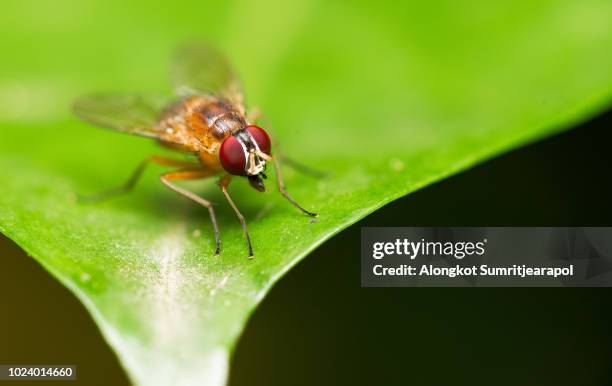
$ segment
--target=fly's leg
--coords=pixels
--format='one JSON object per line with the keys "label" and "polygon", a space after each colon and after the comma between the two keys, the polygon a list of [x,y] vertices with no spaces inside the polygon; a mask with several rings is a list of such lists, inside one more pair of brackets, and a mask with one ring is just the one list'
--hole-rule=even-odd
{"label": "fly's leg", "polygon": [[274,167],[275,165],[275,171],[278,188],[281,194],[293,205],[300,210],[305,214],[312,217],[318,217],[318,214],[306,210],[301,206],[286,192],[284,182],[282,176],[280,161],[279,162],[278,157],[273,157]]}
{"label": "fly's leg", "polygon": [[231,181],[231,175],[226,175],[219,180],[219,185],[224,195],[231,206],[235,212],[242,226],[244,235],[248,246],[249,258],[253,258],[253,250],[250,237],[244,216],[241,213],[231,198],[227,190],[227,188]]}
{"label": "fly's leg", "polygon": [[217,257],[220,253],[221,248],[220,233],[214,209],[212,203],[194,193],[172,183],[171,181],[190,180],[199,179],[211,176],[214,173],[208,170],[200,169],[187,168],[176,171],[165,173],[160,176],[160,179],[162,183],[172,190],[185,197],[199,204],[208,209],[213,227],[216,246],[215,253]]}
{"label": "fly's leg", "polygon": [[[279,158],[287,162],[288,165],[301,172],[319,178],[325,177],[327,173],[314,169],[299,162],[291,159],[285,156],[280,149],[279,143],[275,141],[274,145],[276,156],[272,157],[274,163],[278,188],[281,194],[293,205],[307,215],[313,217],[317,217],[318,214],[306,210],[300,205],[286,192],[281,169]],[[247,119],[249,123],[254,122],[260,118],[264,120],[270,130],[270,126],[268,120],[264,117],[259,108],[255,107],[250,111]]]}
{"label": "fly's leg", "polygon": [[188,161],[178,160],[161,156],[151,156],[141,162],[138,166],[132,173],[127,181],[123,185],[90,195],[84,196],[79,196],[79,199],[85,201],[97,201],[107,199],[120,194],[128,193],[133,189],[145,170],[148,164],[155,163],[163,166],[184,167],[197,167],[197,164]]}
{"label": "fly's leg", "polygon": [[329,173],[328,172],[313,168],[300,162],[288,157],[281,151],[277,144],[275,152],[277,157],[281,159],[286,165],[291,167],[295,170],[311,177],[320,179],[328,177]]}

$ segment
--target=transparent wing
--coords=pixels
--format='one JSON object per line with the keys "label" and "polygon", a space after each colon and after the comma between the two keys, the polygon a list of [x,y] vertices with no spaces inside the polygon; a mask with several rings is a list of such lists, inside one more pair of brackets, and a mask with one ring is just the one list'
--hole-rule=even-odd
{"label": "transparent wing", "polygon": [[177,94],[181,96],[196,94],[210,94],[223,97],[235,103],[242,104],[243,97],[240,84],[231,67],[222,53],[207,43],[199,42],[186,45],[178,49],[171,65],[170,75],[172,83]]}
{"label": "transparent wing", "polygon": [[132,95],[91,95],[79,98],[74,105],[74,111],[77,116],[86,121],[95,125],[120,131],[154,138],[163,139],[163,132],[155,128],[160,116],[160,114],[164,109],[168,101],[163,98],[154,96]]}

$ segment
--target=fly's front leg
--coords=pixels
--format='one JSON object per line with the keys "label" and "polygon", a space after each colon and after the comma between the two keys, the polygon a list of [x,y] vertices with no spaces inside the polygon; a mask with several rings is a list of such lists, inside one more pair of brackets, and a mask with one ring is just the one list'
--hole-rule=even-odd
{"label": "fly's front leg", "polygon": [[274,167],[275,165],[275,171],[278,188],[281,194],[293,205],[300,210],[305,214],[312,217],[318,217],[318,214],[306,210],[301,206],[286,192],[284,182],[282,176],[280,161],[279,162],[278,157],[273,157]]}
{"label": "fly's front leg", "polygon": [[248,249],[249,253],[249,258],[253,258],[253,250],[250,237],[244,216],[241,213],[229,195],[227,188],[231,180],[231,175],[226,175],[219,180],[219,185],[224,195],[231,206],[235,212],[242,226],[244,235],[247,242]]}
{"label": "fly's front leg", "polygon": [[79,199],[85,201],[97,201],[107,199],[120,194],[128,193],[133,189],[148,165],[152,163],[158,164],[163,166],[184,167],[197,167],[197,164],[188,161],[178,160],[162,156],[154,156],[149,157],[141,162],[123,185],[116,187],[91,195],[83,196],[79,196]]}
{"label": "fly's front leg", "polygon": [[171,181],[188,180],[200,179],[211,176],[213,173],[211,171],[202,169],[191,169],[187,168],[172,172],[162,174],[160,177],[162,183],[172,190],[185,197],[203,206],[208,209],[213,227],[216,246],[215,255],[219,255],[221,248],[220,233],[214,209],[212,203],[194,193],[172,183]]}
{"label": "fly's front leg", "polygon": [[[281,194],[293,205],[307,215],[313,217],[318,217],[318,214],[306,210],[300,205],[286,192],[279,159],[286,161],[288,165],[305,174],[309,174],[315,177],[320,178],[325,177],[327,174],[318,170],[309,167],[301,163],[291,159],[285,156],[280,149],[278,141],[274,141],[273,147],[274,147],[275,156],[271,158],[274,163],[278,188]],[[248,119],[249,125],[259,119],[263,119],[267,127],[268,131],[272,131],[268,120],[264,117],[259,108],[255,107],[249,112]]]}
{"label": "fly's front leg", "polygon": [[311,177],[318,178],[324,178],[328,177],[329,173],[325,171],[318,170],[286,156],[279,148],[277,144],[275,152],[277,157],[281,159],[287,165],[291,167],[295,170]]}

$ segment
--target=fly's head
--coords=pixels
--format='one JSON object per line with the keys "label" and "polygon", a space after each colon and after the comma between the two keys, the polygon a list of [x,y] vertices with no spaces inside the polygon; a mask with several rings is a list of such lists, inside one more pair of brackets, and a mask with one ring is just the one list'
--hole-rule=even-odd
{"label": "fly's head", "polygon": [[266,167],[266,161],[271,160],[271,142],[269,136],[261,127],[254,125],[248,125],[225,139],[221,145],[219,153],[220,160],[223,167],[229,174],[243,176],[247,177],[251,186],[261,192],[265,191],[265,186],[263,181],[266,177],[265,173]]}

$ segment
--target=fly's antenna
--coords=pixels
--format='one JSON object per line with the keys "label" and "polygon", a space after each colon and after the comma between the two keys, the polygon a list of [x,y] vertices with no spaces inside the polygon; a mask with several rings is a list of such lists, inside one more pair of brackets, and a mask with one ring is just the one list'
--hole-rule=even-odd
{"label": "fly's antenna", "polygon": [[269,161],[273,159],[273,158],[257,149],[251,149],[248,154],[247,165],[246,171],[248,175],[254,175],[259,173],[263,171],[265,167],[262,160]]}
{"label": "fly's antenna", "polygon": [[270,161],[274,158],[264,153],[259,150],[256,150],[257,155],[261,158],[267,161]]}
{"label": "fly's antenna", "polygon": [[256,174],[255,172],[256,170],[255,153],[252,149],[250,152],[249,150],[247,165],[247,173],[250,175]]}

